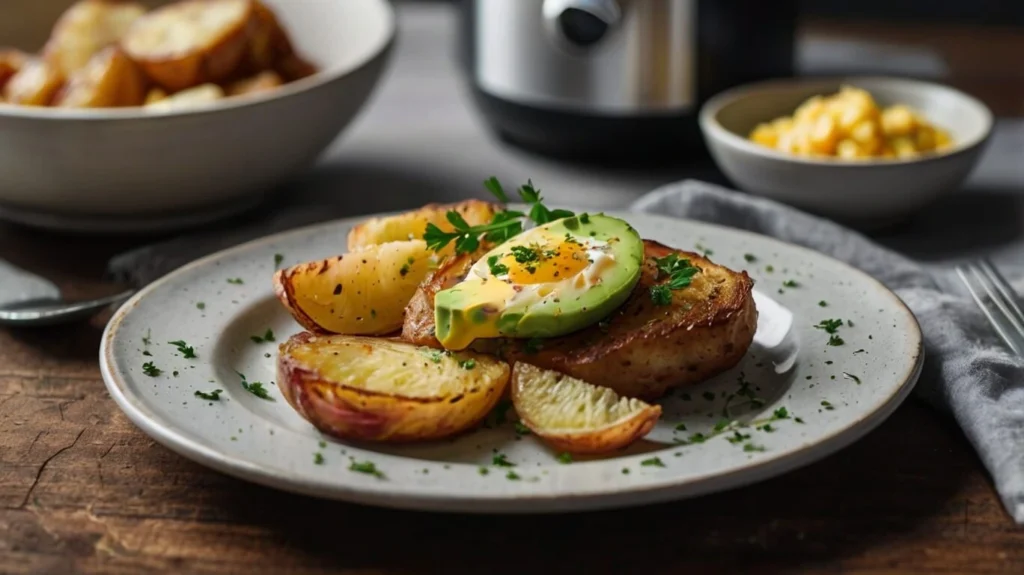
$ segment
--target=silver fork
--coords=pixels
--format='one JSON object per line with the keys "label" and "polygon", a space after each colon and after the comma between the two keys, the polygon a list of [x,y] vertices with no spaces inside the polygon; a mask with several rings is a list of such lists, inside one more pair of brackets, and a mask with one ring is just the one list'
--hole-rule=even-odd
{"label": "silver fork", "polygon": [[1024,356],[1024,313],[1017,301],[1017,297],[1008,281],[1001,275],[993,264],[988,259],[983,259],[956,266],[956,271],[975,301],[998,334],[1017,355]]}

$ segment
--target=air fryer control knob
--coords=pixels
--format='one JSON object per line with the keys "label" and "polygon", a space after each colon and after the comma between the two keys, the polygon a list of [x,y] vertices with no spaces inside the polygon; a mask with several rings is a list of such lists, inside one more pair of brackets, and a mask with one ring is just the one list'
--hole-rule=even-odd
{"label": "air fryer control knob", "polygon": [[545,0],[543,7],[543,15],[549,30],[563,46],[578,49],[586,49],[599,43],[621,20],[622,12],[618,2],[614,0]]}

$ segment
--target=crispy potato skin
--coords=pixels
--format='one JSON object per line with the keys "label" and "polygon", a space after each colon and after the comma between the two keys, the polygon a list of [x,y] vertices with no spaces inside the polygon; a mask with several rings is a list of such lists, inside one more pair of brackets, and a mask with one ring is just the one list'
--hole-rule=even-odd
{"label": "crispy potato skin", "polygon": [[[358,344],[364,352],[366,361],[370,361],[377,345],[386,340],[345,336],[318,336],[308,333],[299,333],[281,345],[278,360],[278,386],[289,404],[303,417],[323,433],[344,439],[384,442],[410,442],[435,440],[459,434],[478,425],[501,397],[511,377],[508,365],[483,355],[475,356],[478,363],[486,362],[501,369],[500,376],[494,381],[482,381],[477,370],[465,370],[462,391],[454,395],[434,397],[409,397],[360,389],[357,382],[346,384],[326,380],[315,366],[304,365],[292,355],[292,350],[301,345],[315,345],[319,338],[346,338]],[[407,345],[411,364],[420,365],[414,361],[419,350]]]}
{"label": "crispy potato skin", "polygon": [[533,418],[522,400],[524,388],[530,384],[531,365],[517,361],[512,370],[511,398],[521,420],[531,431],[554,450],[578,454],[604,454],[626,447],[650,433],[663,412],[659,405],[653,405],[616,425],[594,430],[571,433],[559,433],[545,428],[540,422]]}
{"label": "crispy potato skin", "polygon": [[130,59],[117,46],[109,46],[95,54],[85,67],[73,73],[64,87],[55,99],[54,105],[58,107],[91,108],[137,106],[144,102],[146,86],[146,80],[134,62]]}
{"label": "crispy potato skin", "polygon": [[[734,272],[694,253],[676,250],[652,241],[645,241],[645,261],[640,281],[628,300],[612,315],[604,326],[596,325],[572,334],[545,340],[539,353],[528,353],[524,341],[511,339],[477,340],[471,349],[498,354],[513,362],[521,361],[567,374],[595,385],[611,388],[621,395],[646,399],[657,399],[672,389],[703,381],[736,365],[747,352],[756,330],[757,313],[752,294],[753,282],[747,274]],[[415,344],[441,348],[433,333],[433,296],[462,279],[472,263],[456,258],[425,281],[407,309],[402,338]],[[654,257],[664,257],[674,252],[703,269],[690,288],[673,293],[673,305],[664,307],[654,305],[649,294],[650,287],[659,284]]]}
{"label": "crispy potato skin", "polygon": [[275,294],[301,325],[313,332],[358,335],[382,335],[398,331],[402,327],[405,308],[420,284],[429,272],[433,255],[421,239],[403,242],[393,242],[369,247],[325,260],[304,263],[276,272],[273,278]]}
{"label": "crispy potato skin", "polygon": [[254,7],[251,1],[244,2],[246,8],[243,14],[220,31],[215,37],[206,39],[206,44],[191,46],[185,51],[152,48],[148,36],[173,25],[180,18],[183,11],[193,9],[197,5],[205,5],[204,9],[215,10],[220,3],[234,3],[238,0],[185,0],[161,7],[148,13],[135,21],[124,37],[122,45],[130,57],[137,62],[149,78],[162,87],[172,92],[180,91],[206,83],[215,83],[229,78],[240,66],[246,54],[251,31],[254,25]]}

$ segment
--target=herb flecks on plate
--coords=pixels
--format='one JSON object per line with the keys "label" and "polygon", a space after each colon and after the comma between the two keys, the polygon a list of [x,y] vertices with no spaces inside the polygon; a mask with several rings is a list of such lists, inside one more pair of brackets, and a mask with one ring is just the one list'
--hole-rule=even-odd
{"label": "herb flecks on plate", "polygon": [[168,344],[175,346],[184,359],[193,359],[197,357],[194,350],[193,346],[188,346],[184,340],[169,341]]}
{"label": "herb flecks on plate", "polygon": [[262,336],[258,335],[249,336],[253,342],[258,344],[267,342],[267,343],[275,341],[275,337],[273,331],[269,327]]}
{"label": "herb flecks on plate", "polygon": [[142,369],[144,374],[151,377],[155,377],[159,376],[162,372],[162,370],[155,366],[155,364],[151,361],[143,364]]}
{"label": "herb flecks on plate", "polygon": [[209,392],[198,391],[198,390],[194,392],[194,395],[199,398],[210,401],[219,401],[222,390],[217,388],[216,390]]}
{"label": "herb flecks on plate", "polygon": [[269,395],[269,393],[263,383],[257,381],[255,382],[249,382],[244,374],[236,372],[241,379],[241,385],[245,390],[259,398],[269,401],[275,401],[275,399]]}
{"label": "herb flecks on plate", "polygon": [[371,475],[380,479],[384,479],[385,475],[382,471],[378,469],[374,463],[370,461],[360,462],[352,461],[348,469],[351,471]]}

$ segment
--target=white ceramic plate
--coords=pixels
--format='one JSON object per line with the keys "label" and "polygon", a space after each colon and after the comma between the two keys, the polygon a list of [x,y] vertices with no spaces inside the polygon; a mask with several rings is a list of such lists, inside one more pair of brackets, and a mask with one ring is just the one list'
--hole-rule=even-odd
{"label": "white ceramic plate", "polygon": [[[613,214],[627,219],[645,236],[682,249],[711,249],[711,259],[735,269],[747,269],[755,279],[760,320],[755,343],[744,360],[729,372],[663,400],[664,415],[655,430],[643,441],[614,456],[563,463],[532,436],[517,437],[512,409],[500,424],[496,413],[485,427],[450,441],[406,446],[344,444],[321,435],[287,405],[274,384],[277,343],[257,343],[250,339],[271,329],[278,343],[300,330],[272,295],[271,276],[280,253],[283,266],[338,254],[353,221],[340,221],[265,238],[196,261],[145,288],[119,310],[106,329],[100,352],[103,376],[112,396],[133,422],[162,444],[195,461],[234,476],[265,485],[316,496],[391,507],[466,512],[549,512],[617,507],[690,497],[749,484],[810,463],[849,445],[882,422],[908,395],[919,375],[924,356],[917,320],[898,298],[871,277],[824,255],[753,234],[689,221],[634,214]],[[240,374],[268,385],[273,401],[262,400],[242,388]],[[814,326],[825,319],[844,319],[837,335],[846,343],[830,347],[830,335]],[[352,462],[373,462],[383,478],[351,470]],[[196,358],[186,360],[170,342],[180,340],[195,348]],[[193,394],[222,389],[221,401],[204,401]],[[714,433],[719,422],[734,420],[747,426]],[[503,453],[515,468],[493,466],[494,453]],[[142,367],[149,361],[163,372],[151,378]],[[788,417],[763,425],[784,407]],[[700,433],[711,437],[702,442],[691,438]]]}

